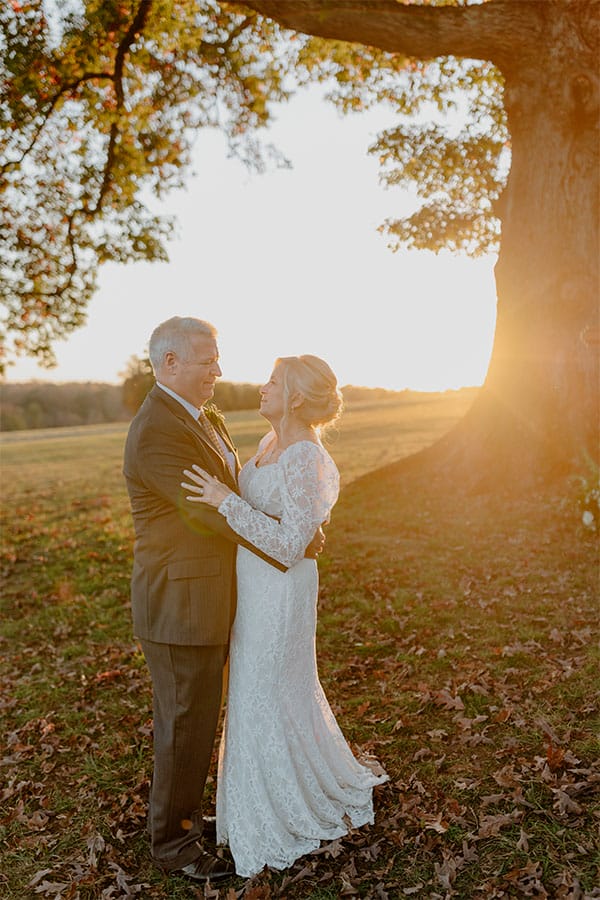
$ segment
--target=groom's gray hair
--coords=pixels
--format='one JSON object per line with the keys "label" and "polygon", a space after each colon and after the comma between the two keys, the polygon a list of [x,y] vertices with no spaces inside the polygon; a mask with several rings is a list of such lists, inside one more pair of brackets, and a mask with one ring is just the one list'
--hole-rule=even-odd
{"label": "groom's gray hair", "polygon": [[155,375],[161,367],[167,352],[171,351],[177,353],[183,360],[187,360],[190,350],[190,336],[201,335],[212,338],[216,338],[217,334],[216,328],[208,322],[194,317],[183,317],[175,316],[158,325],[154,330],[149,340],[149,356]]}

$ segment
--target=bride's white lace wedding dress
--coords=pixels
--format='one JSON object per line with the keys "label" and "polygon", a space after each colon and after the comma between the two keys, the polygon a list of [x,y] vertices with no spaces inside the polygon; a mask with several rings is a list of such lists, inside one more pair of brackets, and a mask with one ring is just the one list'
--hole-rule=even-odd
{"label": "bride's white lace wedding dress", "polygon": [[262,439],[258,452],[239,473],[242,498],[230,494],[219,507],[233,529],[264,551],[290,567],[285,574],[242,547],[238,549],[238,607],[231,640],[229,689],[225,726],[220,750],[217,795],[217,841],[229,844],[239,876],[251,877],[266,865],[280,870],[291,865],[297,858],[317,848],[322,840],[331,840],[373,820],[372,787],[388,779],[381,767],[364,765],[354,757],[337,724],[318,679],[315,650],[316,610],[318,578],[316,561],[304,558],[305,549],[319,525],[328,518],[339,492],[339,474],[331,457],[321,446],[306,440],[287,447],[276,462],[257,466],[257,461],[273,434]]}

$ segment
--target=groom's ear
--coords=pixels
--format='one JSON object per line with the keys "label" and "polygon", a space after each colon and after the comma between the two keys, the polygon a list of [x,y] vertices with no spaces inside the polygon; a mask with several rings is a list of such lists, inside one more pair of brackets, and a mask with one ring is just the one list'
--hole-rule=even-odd
{"label": "groom's ear", "polygon": [[164,361],[164,365],[168,368],[170,372],[173,372],[176,367],[177,363],[177,355],[174,351],[168,350],[165,354],[163,359]]}

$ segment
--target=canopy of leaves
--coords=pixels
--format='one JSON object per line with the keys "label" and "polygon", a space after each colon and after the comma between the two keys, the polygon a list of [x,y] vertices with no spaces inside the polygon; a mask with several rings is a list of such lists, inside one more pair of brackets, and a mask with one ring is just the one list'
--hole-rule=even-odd
{"label": "canopy of leaves", "polygon": [[[182,185],[190,168],[192,143],[197,128],[219,127],[226,133],[231,151],[259,170],[270,155],[282,162],[274,149],[259,145],[253,133],[269,120],[269,103],[286,99],[294,86],[320,79],[332,86],[328,98],[347,113],[387,101],[394,121],[369,150],[380,159],[384,183],[412,187],[422,202],[411,216],[384,224],[394,244],[437,250],[443,247],[475,253],[494,246],[498,227],[491,210],[506,174],[506,133],[497,72],[490,64],[446,58],[426,63],[355,44],[321,40],[287,32],[241,5],[210,0],[78,0],[57,4],[48,0],[11,0],[0,8],[1,85],[0,90],[0,284],[5,308],[0,320],[4,358],[24,352],[51,366],[54,360],[53,343],[83,324],[101,262],[167,259],[166,244],[174,222],[152,210],[152,198]],[[458,110],[461,127],[451,126],[447,113]]]}
{"label": "canopy of leaves", "polygon": [[279,44],[277,54],[270,52],[277,38],[277,27],[230,5],[226,10],[210,0],[141,0],[137,3],[114,0],[90,0],[47,12],[43,0],[15,1],[0,8],[0,47],[3,62],[0,120],[2,126],[0,212],[1,243],[0,276],[5,309],[1,329],[13,335],[13,349],[53,362],[52,342],[84,322],[86,306],[95,289],[98,265],[109,260],[166,259],[165,242],[173,223],[151,212],[148,200],[184,183],[195,129],[217,125],[227,133],[232,151],[257,166],[262,162],[261,150],[248,134],[267,120],[267,100],[282,100],[286,95],[281,79],[286,67],[286,47]]}

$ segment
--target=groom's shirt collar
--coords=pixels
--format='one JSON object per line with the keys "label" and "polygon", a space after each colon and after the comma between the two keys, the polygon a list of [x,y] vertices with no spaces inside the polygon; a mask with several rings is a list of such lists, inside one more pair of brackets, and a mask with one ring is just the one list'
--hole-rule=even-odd
{"label": "groom's shirt collar", "polygon": [[157,381],[156,382],[157,386],[182,405],[194,419],[197,422],[200,414],[200,409],[194,406],[168,387]]}

